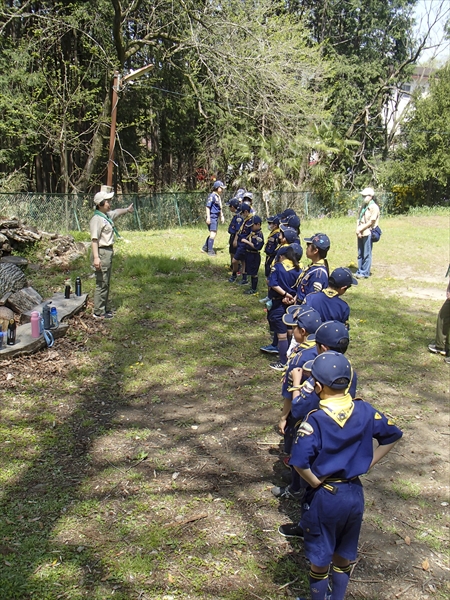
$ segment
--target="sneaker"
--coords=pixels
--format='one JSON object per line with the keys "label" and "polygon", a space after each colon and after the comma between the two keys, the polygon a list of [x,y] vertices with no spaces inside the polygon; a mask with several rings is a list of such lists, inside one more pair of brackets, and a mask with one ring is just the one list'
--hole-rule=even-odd
{"label": "sneaker", "polygon": [[243,279],[237,284],[240,285],[249,285],[250,283],[248,279]]}
{"label": "sneaker", "polygon": [[291,456],[284,456],[282,460],[283,465],[289,469],[291,469],[291,467],[289,463],[290,457]]}
{"label": "sneaker", "polygon": [[105,319],[109,319],[114,318],[113,312],[111,311],[106,311],[104,317]]}
{"label": "sneaker", "polygon": [[428,349],[431,353],[435,354],[439,354],[444,356],[446,355],[446,351],[444,349],[440,348],[439,348],[434,344],[430,344],[428,345]]}
{"label": "sneaker", "polygon": [[278,361],[278,362],[271,363],[269,366],[273,369],[277,371],[284,371],[286,366],[286,365]]}
{"label": "sneaker", "polygon": [[213,249],[212,251],[209,251],[207,252],[208,256],[213,257],[217,256],[216,255],[216,253]]}
{"label": "sneaker", "polygon": [[205,245],[201,248],[201,252],[206,253],[208,252],[207,246]]}
{"label": "sneaker", "polygon": [[287,538],[293,538],[304,539],[304,533],[301,527],[297,524],[289,523],[290,524],[281,525],[278,529],[279,534]]}
{"label": "sneaker", "polygon": [[266,297],[259,300],[259,302],[263,304],[267,303],[270,299],[267,295]]}
{"label": "sneaker", "polygon": [[248,295],[257,295],[257,290],[250,289],[243,291],[243,294]]}
{"label": "sneaker", "polygon": [[236,275],[233,275],[229,277],[228,280],[229,283],[234,283],[236,281],[237,277]]}
{"label": "sneaker", "polygon": [[273,354],[278,354],[278,349],[276,346],[270,345],[266,345],[268,346],[260,347],[260,350],[266,353]]}
{"label": "sneaker", "polygon": [[280,487],[276,486],[277,487],[272,487],[271,492],[276,498],[294,500],[300,501],[304,495],[304,490],[300,490],[299,492],[292,492],[288,486],[284,487]]}
{"label": "sneaker", "polygon": [[93,318],[101,320],[102,320],[106,317],[103,315],[98,315],[94,313],[92,313]]}

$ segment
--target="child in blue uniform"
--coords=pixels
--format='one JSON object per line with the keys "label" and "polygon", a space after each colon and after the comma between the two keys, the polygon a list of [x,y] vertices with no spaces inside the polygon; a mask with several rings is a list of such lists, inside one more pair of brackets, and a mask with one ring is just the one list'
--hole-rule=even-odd
{"label": "child in blue uniform", "polygon": [[[284,400],[279,425],[279,431],[284,437],[284,452],[290,454],[294,434],[295,422],[291,416],[291,410],[292,392],[288,390],[292,384],[291,375],[292,370],[302,368],[305,363],[314,359],[317,355],[317,351],[314,333],[322,323],[318,312],[312,308],[301,306],[294,311],[286,313],[283,317],[283,322],[289,327],[293,327],[293,335],[296,341],[297,345],[289,356],[282,382],[282,396]],[[276,497],[293,498],[300,488],[300,478],[293,473],[292,484],[286,488],[273,487],[271,491]]]}
{"label": "child in blue uniform", "polygon": [[239,228],[234,237],[233,244],[235,251],[232,261],[232,274],[228,280],[231,284],[236,281],[239,265],[241,265],[242,275],[242,280],[240,283],[244,285],[248,283],[245,267],[245,263],[246,245],[242,243],[242,239],[246,238],[250,234],[251,228],[251,206],[243,201],[240,206],[240,214],[242,218]]}
{"label": "child in blue uniform", "polygon": [[[304,533],[305,554],[310,561],[310,596],[312,600],[323,600],[327,597],[328,584],[331,577],[332,600],[343,600],[348,584],[350,572],[350,563],[356,559],[358,542],[364,509],[364,496],[359,476],[365,473],[387,454],[402,436],[401,430],[387,417],[366,402],[352,399],[345,391],[350,384],[352,367],[346,357],[339,353],[329,351],[318,356],[313,362],[311,372],[320,401],[319,409],[310,413],[300,427],[293,448],[290,462],[308,484],[301,523]],[[373,444],[374,438],[378,444],[374,451]]]}
{"label": "child in blue uniform", "polygon": [[346,268],[337,268],[331,274],[328,279],[328,287],[318,292],[313,292],[307,295],[304,300],[304,304],[313,307],[319,312],[323,321],[337,320],[343,323],[348,327],[348,322],[350,313],[350,309],[348,305],[341,297],[352,285],[358,285],[358,281],[353,276],[350,270]]}
{"label": "child in blue uniform", "polygon": [[245,267],[246,275],[251,277],[251,288],[245,291],[244,294],[253,295],[257,293],[258,277],[258,273],[261,262],[261,257],[260,252],[264,244],[264,237],[261,230],[262,218],[254,214],[249,223],[251,222],[251,233],[240,241],[246,246],[245,261]]}
{"label": "child in blue uniform", "polygon": [[213,190],[211,194],[209,194],[206,204],[206,221],[209,231],[209,235],[205,242],[204,246],[202,247],[202,251],[207,253],[210,256],[216,256],[216,254],[213,247],[218,228],[219,217],[223,225],[224,221],[224,216],[222,210],[222,204],[220,196],[225,188],[225,185],[220,181],[215,181],[213,185]]}
{"label": "child in blue uniform", "polygon": [[[273,267],[268,281],[269,289],[269,297],[272,302],[271,306],[267,314],[270,329],[273,334],[273,339],[272,346],[277,347],[279,355],[279,361],[270,364],[271,368],[282,371],[286,363],[288,346],[287,333],[287,326],[282,319],[286,309],[286,304],[283,303],[283,299],[293,300],[295,293],[293,286],[300,272],[300,268],[293,249],[289,246],[285,246],[282,251]],[[262,350],[267,351],[264,346]]]}
{"label": "child in blue uniform", "polygon": [[328,283],[329,270],[326,258],[330,245],[330,240],[326,234],[318,233],[309,238],[304,238],[307,244],[306,255],[311,263],[301,274],[296,283],[297,292],[296,296],[298,305],[302,303],[306,295],[312,292],[321,290],[327,287]]}
{"label": "child in blue uniform", "polygon": [[[320,397],[314,392],[314,381],[311,375],[312,360],[304,363],[301,369],[295,369],[291,371],[292,383],[288,391],[292,392],[291,411],[289,417],[288,424],[293,426],[292,441],[295,437],[299,426],[308,413],[319,408]],[[315,342],[318,355],[330,350],[344,354],[349,346],[349,332],[343,323],[336,321],[330,321],[320,324],[315,333]],[[295,499],[300,500],[307,485],[302,479],[299,484],[295,473],[292,473],[292,484],[286,488],[277,488],[277,495],[282,498],[292,497],[292,488],[295,493]],[[303,531],[298,524],[289,523],[279,526],[278,532],[285,537],[298,537],[303,538]],[[352,378],[348,391],[354,399],[356,395],[357,381],[356,372],[352,369]],[[291,452],[292,444],[286,450],[287,454]],[[287,310],[293,310],[293,306]]]}
{"label": "child in blue uniform", "polygon": [[243,219],[240,213],[240,202],[238,198],[233,198],[227,203],[233,216],[230,223],[228,228],[229,238],[230,267],[232,270],[232,261],[235,252],[235,248],[233,244],[235,236],[239,229],[242,223]]}

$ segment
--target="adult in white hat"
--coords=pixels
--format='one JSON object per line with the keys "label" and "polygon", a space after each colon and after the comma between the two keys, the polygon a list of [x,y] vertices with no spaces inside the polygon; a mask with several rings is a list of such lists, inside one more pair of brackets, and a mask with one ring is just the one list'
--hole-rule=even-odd
{"label": "adult in white hat", "polygon": [[373,228],[377,227],[379,222],[380,212],[379,206],[374,199],[375,193],[372,187],[368,187],[359,192],[363,197],[363,202],[360,208],[356,229],[358,253],[358,269],[355,275],[358,278],[368,278],[370,275],[372,260],[372,245],[373,245],[371,233]]}
{"label": "adult in white hat", "polygon": [[94,195],[95,212],[90,221],[90,232],[93,263],[96,274],[96,287],[94,295],[94,309],[93,316],[99,319],[110,318],[114,317],[112,311],[108,309],[108,302],[112,265],[114,236],[119,234],[114,225],[114,221],[117,217],[127,213],[131,213],[135,210],[132,203],[128,208],[122,208],[111,210],[110,201],[115,193],[107,189],[103,189]]}

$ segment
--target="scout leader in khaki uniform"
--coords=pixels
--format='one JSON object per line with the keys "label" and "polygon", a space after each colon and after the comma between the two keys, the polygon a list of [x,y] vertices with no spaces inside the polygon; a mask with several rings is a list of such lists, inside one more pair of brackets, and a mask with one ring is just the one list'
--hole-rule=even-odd
{"label": "scout leader in khaki uniform", "polygon": [[93,216],[90,221],[90,234],[92,242],[92,254],[93,262],[96,272],[96,287],[94,297],[94,309],[93,316],[98,319],[113,318],[113,313],[107,309],[112,265],[114,237],[117,231],[114,225],[114,220],[118,217],[124,214],[133,212],[134,208],[132,203],[128,208],[121,208],[110,211],[110,200],[114,197],[114,192],[109,192],[102,190],[94,196],[95,211]]}

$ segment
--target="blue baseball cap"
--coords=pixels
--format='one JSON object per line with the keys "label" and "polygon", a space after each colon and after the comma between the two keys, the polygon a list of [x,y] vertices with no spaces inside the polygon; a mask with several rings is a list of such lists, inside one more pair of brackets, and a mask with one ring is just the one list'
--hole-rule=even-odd
{"label": "blue baseball cap", "polygon": [[296,242],[298,242],[298,235],[296,231],[292,228],[281,225],[280,227],[281,233],[282,231],[283,236],[289,244]]}
{"label": "blue baseball cap", "polygon": [[352,285],[359,285],[357,280],[349,269],[341,267],[334,270],[329,277],[329,283],[334,287],[349,287]]}
{"label": "blue baseball cap", "polygon": [[315,333],[316,343],[326,346],[336,351],[345,352],[347,349],[349,342],[349,332],[345,325],[338,321],[327,321],[322,323]]}
{"label": "blue baseball cap", "polygon": [[282,219],[282,224],[288,226],[292,228],[299,228],[300,226],[300,219],[295,213],[294,215],[290,215]]}
{"label": "blue baseball cap", "polygon": [[282,319],[283,323],[291,327],[297,326],[305,329],[308,334],[314,334],[322,322],[320,315],[316,310],[303,304],[294,311],[285,313]]}
{"label": "blue baseball cap", "polygon": [[253,215],[251,219],[249,220],[249,224],[253,225],[256,224],[261,224],[262,222],[262,221],[261,217],[257,215]]}
{"label": "blue baseball cap", "polygon": [[250,212],[251,210],[251,206],[248,204],[244,202],[243,201],[240,205],[240,211],[242,212],[246,211]]}
{"label": "blue baseball cap", "polygon": [[267,221],[269,223],[273,223],[277,225],[281,224],[280,223],[280,219],[278,215],[268,216]]}
{"label": "blue baseball cap", "polygon": [[243,197],[245,193],[245,189],[241,188],[237,190],[236,195],[237,198],[242,200]]}
{"label": "blue baseball cap", "polygon": [[348,387],[352,378],[352,369],[349,361],[343,354],[333,351],[328,351],[317,356],[314,360],[311,370],[311,375],[316,381],[333,389],[340,390]]}
{"label": "blue baseball cap", "polygon": [[248,199],[251,201],[253,201],[253,194],[251,192],[245,191],[242,196],[242,198],[243,200]]}
{"label": "blue baseball cap", "polygon": [[286,209],[279,215],[281,219],[285,219],[285,218],[296,214],[295,211],[295,210],[289,208],[287,209]]}
{"label": "blue baseball cap", "polygon": [[222,181],[218,180],[214,182],[213,186],[213,190],[215,190],[219,188],[225,189],[226,187]]}
{"label": "blue baseball cap", "polygon": [[237,198],[233,198],[226,203],[229,207],[239,208],[238,207],[240,206],[240,202]]}
{"label": "blue baseball cap", "polygon": [[303,253],[303,249],[299,242],[294,242],[289,245],[293,248],[293,249],[296,256],[297,260],[300,260],[302,257]]}
{"label": "blue baseball cap", "polygon": [[329,237],[325,234],[321,233],[317,233],[312,236],[313,237],[308,238],[304,238],[304,239],[307,243],[311,244],[320,249],[328,250],[330,247],[330,241]]}

